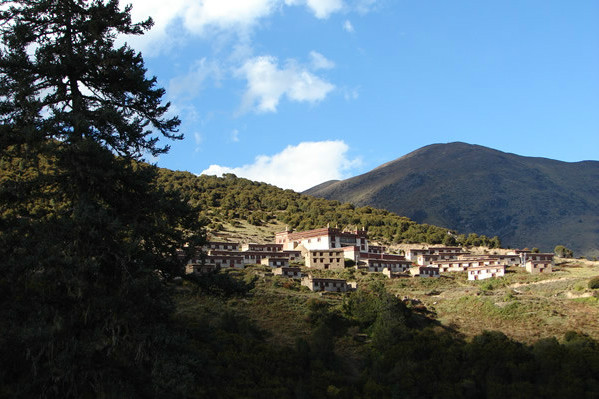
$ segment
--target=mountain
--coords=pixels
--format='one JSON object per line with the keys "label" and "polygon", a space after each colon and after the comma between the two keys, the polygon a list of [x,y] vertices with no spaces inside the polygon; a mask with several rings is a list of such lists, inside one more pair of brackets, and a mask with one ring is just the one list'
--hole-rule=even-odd
{"label": "mountain", "polygon": [[599,256],[599,161],[587,161],[571,163],[548,159],[520,156],[476,145],[456,142],[454,143],[429,145],[378,167],[367,173],[341,181],[323,183],[304,192],[309,195],[351,203],[357,206],[369,205],[404,215],[418,222],[443,226],[464,233],[473,231],[490,236],[499,236],[504,246],[518,247],[535,246],[548,252],[560,244],[574,250],[577,255]]}

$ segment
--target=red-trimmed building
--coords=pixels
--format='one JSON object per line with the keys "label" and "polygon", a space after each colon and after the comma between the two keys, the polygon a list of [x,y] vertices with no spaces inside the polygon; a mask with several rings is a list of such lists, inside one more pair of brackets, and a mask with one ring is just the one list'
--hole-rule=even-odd
{"label": "red-trimmed building", "polygon": [[440,276],[439,269],[438,267],[428,266],[415,266],[410,269],[410,274],[415,277],[421,277],[425,278],[430,277],[438,277]]}
{"label": "red-trimmed building", "polygon": [[534,260],[528,260],[525,265],[526,270],[530,273],[533,274],[547,273],[551,273],[552,271],[553,262],[545,260],[544,261]]}
{"label": "red-trimmed building", "polygon": [[279,275],[285,277],[297,279],[301,279],[302,277],[302,273],[300,268],[296,267],[279,267],[273,270],[274,275]]}
{"label": "red-trimmed building", "polygon": [[239,249],[239,243],[237,242],[221,242],[211,241],[204,244],[203,248],[207,251],[215,250],[220,251],[238,251]]}
{"label": "red-trimmed building", "polygon": [[258,251],[267,252],[282,252],[283,250],[283,245],[281,244],[264,244],[250,243],[246,243],[241,245],[241,251],[250,251],[254,252]]}
{"label": "red-trimmed building", "polygon": [[408,271],[412,265],[412,261],[402,260],[389,260],[377,258],[367,259],[366,262],[369,272],[383,272],[384,269],[388,269],[392,272],[396,273]]}
{"label": "red-trimmed building", "polygon": [[305,254],[305,267],[329,270],[330,269],[341,269],[345,268],[344,253],[343,249],[340,248],[336,249],[308,250]]}
{"label": "red-trimmed building", "polygon": [[309,276],[302,278],[301,285],[307,287],[313,291],[340,292],[346,292],[350,290],[356,289],[356,283],[349,283],[345,280],[341,279],[320,278],[316,278],[310,275]]}
{"label": "red-trimmed building", "polygon": [[301,245],[309,250],[333,249],[351,246],[357,246],[361,252],[368,253],[368,245],[367,232],[364,230],[356,230],[349,232],[334,228],[327,227],[301,232],[295,232],[287,231],[276,233],[275,238],[276,244],[282,244],[284,250],[292,250]]}

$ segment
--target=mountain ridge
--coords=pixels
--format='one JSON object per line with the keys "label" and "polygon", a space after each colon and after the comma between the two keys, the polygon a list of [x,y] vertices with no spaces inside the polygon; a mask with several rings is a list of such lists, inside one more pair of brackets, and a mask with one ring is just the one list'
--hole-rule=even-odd
{"label": "mountain ridge", "polygon": [[311,188],[305,194],[351,203],[357,206],[370,205],[404,215],[418,222],[439,225],[462,232],[475,231],[491,236],[498,235],[506,246],[533,245],[552,251],[555,245],[566,245],[580,254],[598,256],[599,250],[599,161],[566,162],[540,157],[529,157],[508,153],[482,146],[458,142],[428,145],[379,166],[369,172],[344,180]]}

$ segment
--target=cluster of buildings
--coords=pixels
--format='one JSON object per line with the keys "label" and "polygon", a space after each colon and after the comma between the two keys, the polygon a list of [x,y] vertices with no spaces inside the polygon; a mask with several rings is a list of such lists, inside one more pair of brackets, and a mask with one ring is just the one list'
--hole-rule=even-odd
{"label": "cluster of buildings", "polygon": [[390,278],[402,276],[437,277],[446,272],[466,272],[470,281],[504,276],[506,266],[518,265],[524,267],[531,273],[550,273],[554,264],[554,255],[550,253],[533,253],[527,250],[515,250],[502,255],[498,254],[474,255],[460,247],[442,247],[412,248],[405,250],[403,255],[385,253],[386,247],[370,244],[365,229],[343,231],[337,228],[326,227],[302,232],[285,231],[275,234],[275,243],[267,244],[243,244],[231,242],[208,242],[197,259],[193,259],[187,266],[187,273],[203,273],[224,268],[243,268],[249,264],[260,264],[270,266],[274,274],[301,280],[301,284],[315,291],[325,291],[344,292],[356,288],[355,284],[337,279],[316,278],[310,274],[303,276],[300,267],[289,266],[291,262],[303,262],[306,268],[328,270],[340,270],[345,268],[348,262],[359,270],[382,273]]}

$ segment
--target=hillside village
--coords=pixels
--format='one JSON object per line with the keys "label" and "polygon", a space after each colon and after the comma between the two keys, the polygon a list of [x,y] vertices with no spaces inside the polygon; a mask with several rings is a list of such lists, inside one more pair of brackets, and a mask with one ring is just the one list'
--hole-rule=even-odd
{"label": "hillside village", "polygon": [[195,259],[190,260],[186,267],[186,273],[202,274],[226,268],[243,269],[246,265],[259,264],[269,266],[273,274],[294,279],[301,279],[301,284],[313,291],[346,292],[357,288],[357,283],[340,279],[314,277],[310,270],[339,270],[351,267],[364,272],[379,273],[389,278],[415,277],[426,278],[435,278],[447,272],[465,272],[470,280],[479,280],[495,278],[504,276],[507,267],[521,267],[531,274],[551,273],[554,265],[554,253],[534,253],[529,250],[510,250],[502,254],[474,254],[458,246],[446,246],[412,247],[402,250],[402,254],[388,253],[386,247],[369,243],[366,229],[344,230],[328,227],[305,231],[293,231],[287,230],[275,234],[275,242],[263,244],[220,241],[208,241]]}

